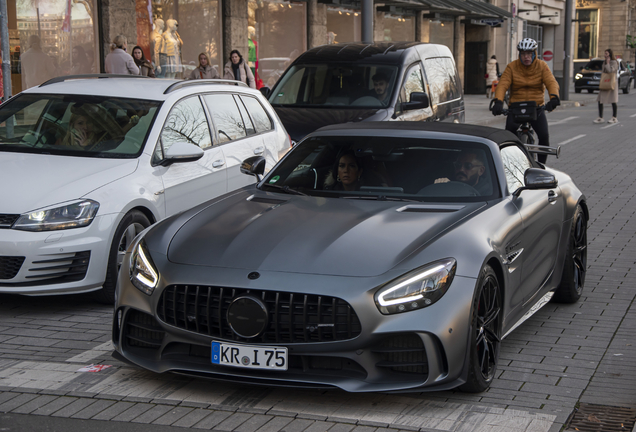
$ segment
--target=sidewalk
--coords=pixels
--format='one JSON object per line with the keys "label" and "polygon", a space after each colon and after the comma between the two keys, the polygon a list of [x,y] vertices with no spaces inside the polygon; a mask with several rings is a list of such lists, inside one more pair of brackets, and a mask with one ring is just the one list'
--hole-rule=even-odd
{"label": "sidewalk", "polygon": [[[503,124],[505,117],[501,116],[494,117],[489,110],[489,106],[491,99],[488,99],[485,94],[476,95],[472,94],[464,95],[466,112],[465,117],[465,122],[470,124],[491,125],[501,122]],[[588,94],[590,93],[580,93],[578,94],[574,92],[573,84],[570,89],[569,100],[565,101],[561,101],[560,109],[576,106],[595,104],[599,93]]]}

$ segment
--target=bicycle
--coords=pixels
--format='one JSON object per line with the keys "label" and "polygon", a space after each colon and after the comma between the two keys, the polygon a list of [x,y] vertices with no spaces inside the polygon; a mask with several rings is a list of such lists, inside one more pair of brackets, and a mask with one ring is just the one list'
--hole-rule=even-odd
{"label": "bicycle", "polygon": [[[560,154],[560,146],[555,147],[543,146],[535,144],[538,140],[530,122],[536,119],[541,112],[545,110],[545,105],[541,106],[537,106],[533,100],[528,102],[516,102],[508,105],[508,109],[504,109],[502,114],[505,116],[512,115],[515,123],[519,124],[516,134],[529,152],[535,156],[539,154],[552,155],[559,158]],[[494,99],[489,106],[491,110],[494,103]]]}

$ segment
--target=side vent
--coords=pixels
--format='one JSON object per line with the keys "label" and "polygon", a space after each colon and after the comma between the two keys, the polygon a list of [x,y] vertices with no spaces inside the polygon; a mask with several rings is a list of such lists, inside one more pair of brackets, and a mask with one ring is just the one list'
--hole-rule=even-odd
{"label": "side vent", "polygon": [[411,213],[409,212],[418,213],[450,213],[458,211],[464,208],[464,206],[452,205],[434,205],[416,204],[414,205],[407,205],[398,209],[397,208],[397,212],[402,212]]}

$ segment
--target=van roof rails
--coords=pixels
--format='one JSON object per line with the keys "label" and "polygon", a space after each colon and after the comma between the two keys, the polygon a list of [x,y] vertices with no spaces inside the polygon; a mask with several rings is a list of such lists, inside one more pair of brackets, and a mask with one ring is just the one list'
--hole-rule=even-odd
{"label": "van roof rails", "polygon": [[107,78],[150,78],[146,76],[136,75],[129,75],[107,74],[82,74],[78,75],[72,75],[56,77],[48,80],[38,86],[43,87],[49,85],[69,80],[84,79]]}
{"label": "van roof rails", "polygon": [[200,79],[196,80],[192,80],[182,81],[174,83],[167,88],[164,92],[165,95],[171,92],[188,86],[192,86],[206,84],[228,84],[249,87],[246,83],[240,81],[227,79]]}

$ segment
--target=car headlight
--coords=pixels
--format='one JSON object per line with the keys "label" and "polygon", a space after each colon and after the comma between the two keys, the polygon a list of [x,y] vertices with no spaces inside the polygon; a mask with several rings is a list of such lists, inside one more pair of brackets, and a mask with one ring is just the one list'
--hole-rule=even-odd
{"label": "car headlight", "polygon": [[92,222],[96,215],[99,208],[99,203],[91,200],[83,200],[59,207],[38,210],[21,215],[12,227],[14,229],[30,231],[44,231],[61,230],[88,226]]}
{"label": "car headlight", "polygon": [[375,294],[376,305],[382,314],[392,314],[406,312],[423,308],[433,304],[445,294],[453,280],[456,270],[456,259],[449,258],[431,263],[410,272],[382,286]]}
{"label": "car headlight", "polygon": [[584,76],[580,73],[577,73],[575,76],[575,80],[578,80],[582,78]]}
{"label": "car headlight", "polygon": [[129,267],[130,271],[130,280],[133,285],[141,291],[150,296],[159,283],[159,274],[155,267],[141,234],[139,239],[134,246],[130,258],[130,263]]}

